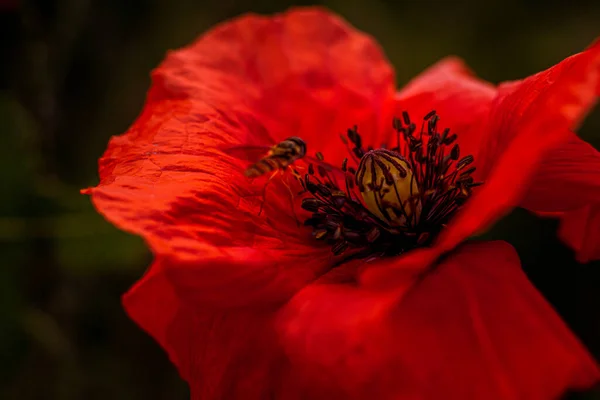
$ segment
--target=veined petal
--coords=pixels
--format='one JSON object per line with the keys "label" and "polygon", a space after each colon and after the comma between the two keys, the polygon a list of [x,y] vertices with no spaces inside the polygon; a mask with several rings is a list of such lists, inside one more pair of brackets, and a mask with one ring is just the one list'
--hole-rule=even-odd
{"label": "veined petal", "polygon": [[529,186],[520,206],[540,214],[558,216],[561,220],[560,236],[568,244],[576,250],[578,259],[583,262],[600,258],[600,220],[598,216],[600,212],[600,153],[589,144],[578,138],[575,134],[571,133],[567,141],[547,154],[544,158]]}
{"label": "veined petal", "polygon": [[594,147],[577,137],[574,133],[570,133],[567,140],[544,156],[520,204],[524,208],[540,212],[558,212],[578,209],[590,204],[600,204],[600,153]]}
{"label": "veined petal", "polygon": [[280,313],[278,322],[283,344],[294,368],[300,368],[315,387],[327,388],[334,398],[362,399],[367,398],[390,399],[544,399],[557,398],[569,388],[586,388],[597,382],[600,376],[596,363],[524,275],[515,251],[505,242],[469,243],[458,249],[423,277],[408,291],[371,292],[359,286],[327,282],[314,284],[299,292]]}
{"label": "veined petal", "polygon": [[[119,227],[145,237],[154,253],[171,261],[169,273],[174,284],[190,290],[197,301],[216,302],[225,307],[285,301],[296,291],[328,269],[331,264],[329,249],[316,248],[308,230],[301,229],[291,207],[294,196],[293,178],[288,175],[270,182],[265,193],[265,210],[259,215],[266,178],[251,182],[241,174],[248,162],[224,154],[221,150],[235,146],[273,145],[289,136],[302,136],[313,153],[319,149],[328,157],[328,140],[339,140],[338,133],[356,123],[374,124],[376,131],[386,108],[393,101],[394,87],[392,70],[375,42],[335,16],[317,8],[293,10],[273,17],[245,16],[219,26],[188,47],[171,53],[160,67],[153,72],[153,84],[142,114],[125,135],[113,137],[100,163],[100,185],[84,192],[91,194],[93,203],[104,216]],[[331,161],[344,155],[334,151]]]}

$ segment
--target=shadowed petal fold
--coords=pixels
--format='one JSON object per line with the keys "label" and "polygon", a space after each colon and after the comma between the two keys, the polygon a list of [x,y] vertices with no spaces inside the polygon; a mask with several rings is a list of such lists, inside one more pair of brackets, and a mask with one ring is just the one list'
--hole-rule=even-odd
{"label": "shadowed petal fold", "polygon": [[600,153],[589,144],[578,138],[575,134],[571,133],[567,141],[547,154],[543,159],[522,200],[520,206],[541,214],[559,217],[561,221],[559,236],[577,252],[577,257],[580,261],[585,262],[600,258]]}
{"label": "shadowed petal fold", "polygon": [[282,352],[276,344],[275,332],[271,321],[274,315],[268,311],[226,311],[193,307],[180,298],[178,291],[165,274],[165,262],[157,260],[149,272],[123,297],[124,306],[131,318],[160,343],[176,366],[182,378],[189,382],[192,399],[221,399],[225,398],[257,400],[267,398],[276,391],[277,383],[285,366]]}
{"label": "shadowed petal fold", "polygon": [[523,274],[516,252],[505,242],[467,243],[439,264],[408,291],[401,300],[402,292],[371,292],[356,286],[327,282],[313,284],[297,294],[281,312],[278,321],[283,343],[294,368],[301,368],[312,383],[336,392],[337,398],[360,399],[368,398],[389,399],[545,399],[556,398],[567,389],[589,387],[599,379],[599,372],[593,359]]}
{"label": "shadowed petal fold", "polygon": [[559,237],[576,251],[576,256],[579,262],[585,263],[592,260],[596,260],[600,259],[600,205],[596,204],[587,206],[577,210],[563,213],[559,216],[561,223],[559,230]]}

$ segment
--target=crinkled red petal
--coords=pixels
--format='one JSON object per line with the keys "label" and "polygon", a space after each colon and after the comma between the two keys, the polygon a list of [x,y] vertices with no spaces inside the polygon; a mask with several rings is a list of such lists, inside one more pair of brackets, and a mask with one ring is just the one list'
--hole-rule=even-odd
{"label": "crinkled red petal", "polygon": [[235,306],[283,301],[329,268],[331,261],[329,248],[317,248],[308,230],[299,229],[290,205],[291,195],[286,178],[272,180],[267,189],[264,213],[258,215],[266,178],[251,182],[241,174],[248,163],[220,152],[233,146],[272,145],[289,136],[300,136],[307,141],[310,152],[321,150],[329,159],[341,158],[340,146],[326,147],[330,140],[339,141],[339,133],[356,123],[373,124],[376,131],[393,101],[394,82],[391,68],[376,43],[337,17],[319,9],[308,8],[289,11],[271,18],[249,15],[218,26],[189,47],[171,53],[153,75],[153,84],[142,114],[124,135],[113,138],[100,162],[100,185],[87,191],[100,212],[119,227],[144,236],[154,252],[172,260],[168,273],[175,284],[194,293],[194,300]]}
{"label": "crinkled red petal", "polygon": [[270,17],[249,15],[221,24],[188,47],[172,53],[153,74],[155,96],[184,97],[209,104],[236,121],[244,123],[238,112],[246,110],[264,126],[264,135],[239,139],[243,143],[271,145],[295,134],[305,140],[311,154],[321,151],[329,162],[337,164],[346,156],[340,149],[339,135],[356,124],[365,132],[380,132],[384,123],[389,126],[395,88],[394,72],[377,43],[369,36],[356,30],[339,17],[317,7],[295,9]]}
{"label": "crinkled red petal", "polygon": [[541,214],[558,214],[561,220],[561,227],[560,236],[576,250],[578,259],[584,261],[600,258],[600,220],[597,216],[600,211],[600,153],[590,145],[571,133],[568,140],[546,155],[533,178],[521,202],[520,206]]}
{"label": "crinkled red petal", "polygon": [[599,380],[600,373],[595,362],[559,317],[528,280],[520,268],[518,257],[510,245],[503,242],[469,243],[458,249],[417,282],[407,294],[403,291],[371,292],[356,286],[326,282],[313,284],[298,293],[280,313],[278,324],[284,346],[294,368],[303,371],[304,379],[316,388],[330,391],[332,398],[363,399],[367,398],[388,399],[408,398],[429,399],[545,399],[556,398],[569,388],[587,388]]}

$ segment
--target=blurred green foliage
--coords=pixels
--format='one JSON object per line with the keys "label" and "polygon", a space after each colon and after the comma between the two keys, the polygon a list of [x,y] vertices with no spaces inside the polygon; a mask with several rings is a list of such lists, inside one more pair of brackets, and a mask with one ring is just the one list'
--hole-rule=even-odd
{"label": "blurred green foliage", "polygon": [[[0,66],[0,177],[3,189],[0,198],[0,246],[3,261],[0,280],[0,399],[186,399],[187,389],[156,344],[128,320],[120,306],[120,296],[141,275],[151,259],[141,239],[118,231],[95,212],[87,197],[79,195],[79,189],[97,183],[97,162],[110,136],[124,132],[141,109],[149,83],[149,71],[158,65],[167,50],[185,45],[213,24],[244,12],[270,13],[287,9],[288,0],[222,0],[218,2],[183,0],[50,0],[20,1],[0,9],[0,43],[3,56]],[[599,32],[600,5],[599,1],[545,1],[490,0],[486,2],[359,0],[332,0],[321,2],[379,40],[396,69],[399,86],[424,68],[450,53],[462,56],[480,76],[493,82],[516,79],[544,69],[588,45]],[[577,265],[570,251],[555,240],[555,221],[538,219],[518,209],[485,236],[509,240],[518,250],[527,273],[593,353],[600,359],[599,264]],[[597,147],[600,143],[600,115],[595,111],[579,133]]]}

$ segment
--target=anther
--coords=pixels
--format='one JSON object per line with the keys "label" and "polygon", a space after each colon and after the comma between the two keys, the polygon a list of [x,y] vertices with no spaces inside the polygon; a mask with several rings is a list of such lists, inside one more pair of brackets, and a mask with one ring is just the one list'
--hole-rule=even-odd
{"label": "anther", "polygon": [[439,117],[437,115],[433,115],[429,121],[428,122],[428,132],[431,134],[435,133],[438,120]]}
{"label": "anther", "polygon": [[463,157],[457,164],[456,169],[459,170],[470,164],[474,161],[474,157],[471,155],[470,155]]}
{"label": "anther", "polygon": [[[318,192],[319,191],[319,187],[315,184],[307,179],[306,178],[305,186],[307,190],[308,191],[312,194],[314,194]],[[306,177],[310,176],[307,173]]]}
{"label": "anther", "polygon": [[458,137],[457,134],[452,134],[452,135],[445,138],[443,142],[445,145],[449,145],[453,143],[457,138]]}
{"label": "anther", "polygon": [[301,207],[304,209],[311,212],[317,212],[322,205],[323,207],[324,203],[323,202],[315,198],[305,198],[302,200]]}
{"label": "anther", "polygon": [[458,160],[458,159],[460,155],[460,149],[458,144],[455,144],[452,148],[450,154],[450,159],[454,160],[454,161]]}
{"label": "anther", "polygon": [[427,114],[425,116],[423,119],[426,121],[428,120],[436,114],[436,112],[437,111],[433,110],[431,111]]}
{"label": "anther", "polygon": [[379,229],[377,227],[373,227],[372,229],[367,232],[365,236],[368,242],[371,243],[375,242],[379,237],[381,233]]}
{"label": "anther", "polygon": [[326,185],[320,184],[318,185],[317,186],[317,192],[322,196],[327,197],[331,195],[331,191]]}
{"label": "anther", "polygon": [[472,173],[476,170],[476,167],[472,167],[460,173],[460,176],[468,175]]}
{"label": "anther", "polygon": [[358,132],[357,126],[355,126],[351,129],[348,129],[347,133],[348,137],[352,143],[354,143],[357,148],[361,148],[362,146],[362,140],[360,135]]}
{"label": "anther", "polygon": [[342,230],[340,225],[338,225],[335,229],[334,233],[333,233],[332,237],[334,240],[338,240],[341,236]]}
{"label": "anther", "polygon": [[319,240],[322,239],[324,239],[328,232],[327,230],[323,229],[318,229],[320,230],[316,230],[314,233],[315,238]]}
{"label": "anther", "polygon": [[346,241],[342,240],[340,241],[339,241],[332,247],[332,251],[334,255],[339,255],[341,254],[348,249],[349,245]]}
{"label": "anther", "polygon": [[317,168],[318,172],[321,177],[325,177],[327,174],[326,168],[321,165],[318,165]]}
{"label": "anther", "polygon": [[446,139],[450,131],[450,129],[449,128],[445,128],[441,136],[441,140],[443,143]]}
{"label": "anther", "polygon": [[342,236],[343,236],[345,240],[351,243],[359,244],[363,241],[363,237],[360,233],[353,231],[347,230],[343,230],[342,232]]}
{"label": "anther", "polygon": [[332,218],[327,218],[325,222],[325,227],[330,230],[335,230],[341,227],[340,223]]}

